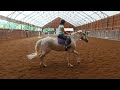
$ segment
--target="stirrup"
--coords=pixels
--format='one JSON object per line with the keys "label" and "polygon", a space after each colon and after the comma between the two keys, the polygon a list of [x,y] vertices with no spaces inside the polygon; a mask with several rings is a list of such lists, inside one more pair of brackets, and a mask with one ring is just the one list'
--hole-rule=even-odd
{"label": "stirrup", "polygon": [[70,48],[72,46],[69,44],[65,47]]}
{"label": "stirrup", "polygon": [[66,52],[67,50],[68,47],[65,45],[64,46]]}

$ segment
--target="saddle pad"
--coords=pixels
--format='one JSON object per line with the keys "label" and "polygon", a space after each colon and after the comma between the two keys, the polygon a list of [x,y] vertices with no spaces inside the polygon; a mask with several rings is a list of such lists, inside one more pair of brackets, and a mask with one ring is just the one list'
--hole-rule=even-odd
{"label": "saddle pad", "polygon": [[59,44],[63,44],[64,45],[65,44],[65,40],[58,38],[58,42]]}

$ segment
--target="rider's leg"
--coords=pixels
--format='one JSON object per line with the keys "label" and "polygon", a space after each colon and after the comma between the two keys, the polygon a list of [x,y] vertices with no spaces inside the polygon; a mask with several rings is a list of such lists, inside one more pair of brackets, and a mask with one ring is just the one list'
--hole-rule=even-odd
{"label": "rider's leg", "polygon": [[[66,41],[67,40],[67,36],[64,35],[64,34],[60,34],[59,33],[58,38],[62,39]],[[67,42],[65,42],[65,45],[67,45]]]}
{"label": "rider's leg", "polygon": [[67,47],[70,47],[71,40],[70,37],[67,37],[66,41],[67,43]]}
{"label": "rider's leg", "polygon": [[64,40],[65,40],[65,51],[67,51],[67,49],[69,46],[68,45],[69,41],[67,39],[68,37],[63,34],[61,34],[57,36],[59,37],[57,38],[60,38]]}

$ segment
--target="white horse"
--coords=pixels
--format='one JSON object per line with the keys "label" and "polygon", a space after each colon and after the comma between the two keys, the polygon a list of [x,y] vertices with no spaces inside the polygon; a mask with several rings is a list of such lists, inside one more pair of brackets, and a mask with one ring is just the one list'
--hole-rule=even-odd
{"label": "white horse", "polygon": [[[27,55],[27,58],[31,60],[32,59],[38,56],[40,56],[40,66],[45,66],[43,67],[47,66],[44,62],[43,58],[45,58],[43,57],[51,51],[51,50],[58,51],[65,51],[65,49],[64,45],[58,43],[58,39],[55,37],[45,37],[45,38],[38,40],[35,46],[35,53],[34,53]],[[76,48],[76,41],[81,40],[86,41],[84,42],[88,42],[88,36],[87,34],[89,33],[85,32],[87,31],[83,32],[79,30],[79,31],[73,33],[72,32],[70,36],[71,40],[71,44],[70,42],[71,47],[67,50],[69,51],[66,51],[68,56],[67,58],[68,62],[68,66],[73,66],[70,62],[70,54],[73,53],[77,55],[78,56],[77,60],[78,64],[80,62],[80,58],[78,57],[80,57],[79,53],[75,50]]]}

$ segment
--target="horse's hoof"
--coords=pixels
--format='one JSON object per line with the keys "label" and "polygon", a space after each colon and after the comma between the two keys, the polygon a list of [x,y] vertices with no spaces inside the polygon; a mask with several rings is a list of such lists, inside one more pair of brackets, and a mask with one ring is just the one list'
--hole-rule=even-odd
{"label": "horse's hoof", "polygon": [[72,66],[74,65],[70,64],[67,66],[74,67]]}
{"label": "horse's hoof", "polygon": [[44,68],[48,66],[44,64],[43,64],[42,65],[41,63],[40,68]]}
{"label": "horse's hoof", "polygon": [[43,67],[47,67],[46,63],[45,65],[44,63]]}
{"label": "horse's hoof", "polygon": [[77,61],[78,64],[80,64],[80,61]]}

